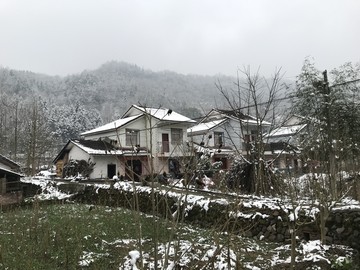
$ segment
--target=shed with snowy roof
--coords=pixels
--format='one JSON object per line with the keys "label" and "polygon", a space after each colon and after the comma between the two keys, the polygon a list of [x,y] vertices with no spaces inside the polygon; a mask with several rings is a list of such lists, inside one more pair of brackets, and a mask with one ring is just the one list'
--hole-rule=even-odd
{"label": "shed with snowy roof", "polygon": [[2,194],[13,191],[17,191],[21,189],[20,182],[20,178],[22,175],[20,172],[20,165],[14,161],[0,154],[0,194]]}

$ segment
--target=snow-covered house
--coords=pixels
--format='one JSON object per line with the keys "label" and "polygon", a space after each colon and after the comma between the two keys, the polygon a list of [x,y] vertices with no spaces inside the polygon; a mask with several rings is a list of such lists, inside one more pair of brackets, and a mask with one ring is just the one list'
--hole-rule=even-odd
{"label": "snow-covered house", "polygon": [[299,148],[300,142],[302,139],[304,132],[307,132],[307,126],[304,122],[302,117],[294,115],[292,116],[279,127],[275,129],[270,132],[264,137],[267,144],[267,148],[265,154],[267,159],[271,159],[274,160],[273,165],[276,168],[282,170],[288,169],[292,169],[297,170],[302,167],[301,158],[300,160],[299,156],[301,149]]}
{"label": "snow-covered house", "polygon": [[[229,168],[230,164],[228,157],[235,153],[240,154],[245,154],[250,144],[256,137],[259,128],[259,124],[256,118],[252,116],[244,114],[239,110],[227,110],[213,109],[196,125],[187,129],[189,140],[199,152],[207,152],[211,154],[213,161],[222,161],[224,170],[225,169]],[[263,121],[261,124],[263,133],[269,130],[270,123]]]}
{"label": "snow-covered house", "polygon": [[95,163],[93,171],[89,176],[91,178],[110,178],[115,175],[122,175],[130,179],[153,173],[169,172],[176,169],[177,159],[187,155],[188,149],[185,144],[187,136],[187,128],[196,122],[187,117],[165,108],[151,108],[132,105],[124,114],[120,119],[91,130],[85,132],[81,134],[82,140],[75,141],[75,140],[69,142],[55,160],[59,170],[58,176],[62,173],[60,169],[70,160],[89,160],[93,163]]}
{"label": "snow-covered house", "polygon": [[22,176],[20,172],[20,165],[8,158],[0,154],[0,194],[1,194],[12,191],[19,190],[20,188],[20,183],[19,185],[20,177]]}

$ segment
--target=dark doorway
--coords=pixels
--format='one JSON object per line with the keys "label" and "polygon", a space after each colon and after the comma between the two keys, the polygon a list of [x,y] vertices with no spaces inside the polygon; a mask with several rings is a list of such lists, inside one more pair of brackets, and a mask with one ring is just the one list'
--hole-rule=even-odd
{"label": "dark doorway", "polygon": [[178,160],[174,159],[169,159],[168,164],[169,172],[173,178],[176,178],[180,176],[180,164]]}
{"label": "dark doorway", "polygon": [[226,170],[227,168],[227,159],[225,158],[215,158],[215,162],[220,162],[222,163],[221,168],[222,169]]}
{"label": "dark doorway", "polygon": [[107,167],[107,177],[110,179],[112,179],[115,174],[116,176],[116,165],[114,164],[108,164]]}
{"label": "dark doorway", "polygon": [[139,176],[143,175],[142,174],[142,164],[140,160],[127,160],[126,169],[126,175],[127,179],[137,181],[139,181]]}
{"label": "dark doorway", "polygon": [[162,136],[162,153],[166,153],[169,152],[169,134],[165,133],[163,133]]}

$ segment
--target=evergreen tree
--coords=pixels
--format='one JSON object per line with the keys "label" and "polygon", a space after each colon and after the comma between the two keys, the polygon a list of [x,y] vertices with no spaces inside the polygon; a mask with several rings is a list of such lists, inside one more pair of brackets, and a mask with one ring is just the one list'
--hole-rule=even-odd
{"label": "evergreen tree", "polygon": [[342,166],[354,161],[358,161],[359,153],[360,138],[359,134],[360,120],[359,94],[358,83],[356,79],[360,77],[360,70],[359,65],[354,65],[348,63],[330,72],[331,78],[331,83],[327,76],[327,71],[321,72],[317,70],[314,64],[310,59],[306,59],[301,72],[296,81],[296,98],[294,106],[294,112],[305,117],[308,127],[309,133],[303,138],[302,142],[303,154],[308,161],[313,164],[316,162],[320,164],[320,171],[328,173],[329,177],[329,186],[331,195],[334,200],[339,196],[336,175],[342,169]]}

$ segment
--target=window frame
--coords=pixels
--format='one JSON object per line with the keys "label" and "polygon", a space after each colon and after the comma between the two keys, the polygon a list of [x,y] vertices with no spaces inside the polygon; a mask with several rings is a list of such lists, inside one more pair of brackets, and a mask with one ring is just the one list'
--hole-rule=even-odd
{"label": "window frame", "polygon": [[[125,145],[128,146],[135,146],[140,144],[139,141],[140,141],[139,134],[140,134],[139,130],[135,129],[125,129],[126,136],[125,137]],[[135,139],[135,143],[134,141]]]}
{"label": "window frame", "polygon": [[[218,131],[214,131],[214,146],[218,146],[217,147],[221,145],[223,146],[225,145],[224,136],[224,132]],[[220,139],[221,137],[221,141]]]}
{"label": "window frame", "polygon": [[172,145],[181,144],[183,143],[183,129],[179,128],[171,128],[171,143]]}

